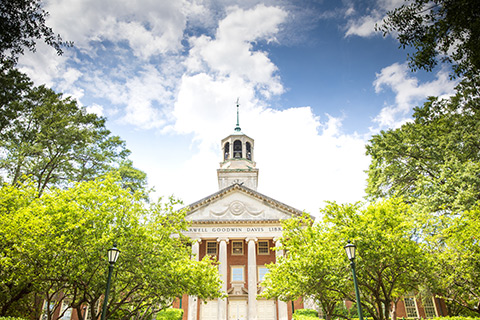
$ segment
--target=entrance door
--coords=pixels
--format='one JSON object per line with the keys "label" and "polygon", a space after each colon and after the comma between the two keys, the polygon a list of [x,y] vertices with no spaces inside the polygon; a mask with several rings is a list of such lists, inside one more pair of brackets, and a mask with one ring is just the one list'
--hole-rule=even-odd
{"label": "entrance door", "polygon": [[276,309],[275,302],[274,300],[257,300],[257,320],[275,320]]}
{"label": "entrance door", "polygon": [[247,301],[245,300],[236,300],[230,299],[228,305],[228,320],[247,320]]}
{"label": "entrance door", "polygon": [[201,304],[200,311],[200,319],[203,320],[217,320],[218,306],[218,301],[216,300],[210,300],[206,303],[202,302]]}

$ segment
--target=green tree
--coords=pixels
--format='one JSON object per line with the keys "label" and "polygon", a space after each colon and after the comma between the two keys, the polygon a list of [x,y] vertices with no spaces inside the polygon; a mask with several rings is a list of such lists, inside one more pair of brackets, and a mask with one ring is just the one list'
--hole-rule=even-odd
{"label": "green tree", "polygon": [[145,187],[146,174],[132,167],[132,162],[127,159],[130,152],[118,136],[113,136],[105,126],[105,118],[89,113],[74,100],[63,96],[44,86],[34,87],[26,76],[14,69],[6,68],[1,74],[1,83],[6,85],[0,92],[1,103],[0,116],[0,167],[4,172],[5,181],[14,185],[22,181],[25,177],[33,176],[39,196],[50,186],[68,186],[71,181],[85,181],[114,170],[120,170],[126,187],[132,189]]}
{"label": "green tree", "polygon": [[[22,253],[18,246],[29,245],[25,241],[30,240],[21,232],[26,228],[30,230],[29,235],[35,233],[42,224],[35,223],[32,219],[22,219],[22,211],[36,200],[36,191],[32,184],[17,188],[7,185],[3,186],[0,190],[0,295],[0,315],[23,316],[15,311],[25,309],[22,304],[27,296],[34,291],[34,286],[36,279],[32,264],[26,262]],[[24,225],[21,229],[16,228],[19,225]],[[16,309],[13,311],[7,312],[10,309]]]}
{"label": "green tree", "polygon": [[342,254],[343,249],[339,239],[331,236],[326,230],[323,224],[314,224],[310,217],[306,215],[300,218],[294,218],[282,221],[283,235],[280,240],[282,244],[278,249],[287,252],[284,258],[280,256],[276,263],[268,265],[269,271],[263,283],[265,289],[261,296],[268,298],[274,297],[286,302],[295,300],[300,297],[308,297],[319,303],[327,319],[344,315],[335,313],[337,304],[341,303],[344,297],[344,292],[351,287],[347,281],[344,260]]}
{"label": "green tree", "polygon": [[[362,307],[376,320],[387,319],[389,315],[396,317],[395,304],[402,296],[417,289],[429,273],[428,260],[424,250],[416,241],[416,224],[412,210],[402,199],[395,198],[370,204],[363,208],[359,204],[351,205],[340,205],[332,203],[322,210],[325,215],[325,222],[331,226],[329,231],[333,237],[345,241],[350,240],[357,246],[356,267],[359,288],[362,295]],[[356,301],[352,289],[343,293],[349,300]]]}
{"label": "green tree", "polygon": [[290,300],[300,296],[312,297],[319,302],[327,316],[348,317],[335,310],[336,303],[345,299],[356,302],[350,268],[343,248],[349,239],[357,245],[356,265],[358,282],[362,296],[362,308],[376,320],[385,320],[390,315],[395,318],[395,304],[404,295],[418,289],[419,285],[425,281],[429,270],[429,266],[427,256],[421,245],[416,242],[416,225],[415,216],[409,206],[400,199],[395,198],[365,206],[359,203],[342,205],[331,203],[321,211],[325,217],[322,222],[312,225],[308,218],[295,219],[285,222],[282,240],[282,249],[287,250],[287,255],[276,264],[269,266],[270,271],[265,280],[266,291],[264,295],[268,297],[278,297],[283,300]]}
{"label": "green tree", "polygon": [[60,35],[56,35],[51,28],[46,25],[46,18],[49,14],[43,8],[41,0],[2,0],[0,3],[0,61],[2,64],[8,61],[16,63],[19,55],[23,54],[25,49],[35,51],[37,40],[42,39],[50,46],[54,48],[60,56],[63,52],[61,48],[72,44],[63,41]]}
{"label": "green tree", "polygon": [[[8,185],[1,189],[5,196],[2,213],[0,235],[5,244],[2,248],[0,264],[2,288],[8,288],[12,293],[19,290],[20,279],[25,289],[24,301],[35,293],[52,304],[52,312],[62,301],[75,311],[81,320],[84,306],[88,305],[90,310],[97,310],[95,306],[105,291],[107,269],[106,250],[116,243],[121,250],[121,255],[115,266],[111,293],[108,303],[107,319],[147,319],[154,313],[172,304],[173,299],[184,294],[196,295],[203,299],[210,299],[220,296],[220,282],[217,269],[208,257],[199,262],[192,260],[188,239],[181,234],[186,227],[185,211],[174,211],[173,206],[177,203],[173,199],[163,202],[145,203],[142,192],[131,192],[123,187],[119,177],[109,175],[92,181],[79,183],[66,190],[54,188],[36,199],[33,186],[14,188]],[[14,293],[6,297],[0,296],[2,315],[13,315],[22,297],[15,300]],[[29,201],[20,199],[23,192],[30,194]],[[92,314],[93,318],[98,318],[99,314]]]}
{"label": "green tree", "polygon": [[414,47],[414,53],[409,56],[409,63],[412,70],[423,69],[430,71],[437,65],[438,61],[451,63],[453,67],[453,76],[461,76],[466,74],[475,75],[480,69],[480,7],[477,0],[415,0],[406,2],[400,7],[389,12],[381,25],[375,28],[382,31],[384,35],[395,33],[402,47]]}
{"label": "green tree", "polygon": [[453,308],[463,313],[465,309],[480,315],[480,246],[479,242],[480,226],[480,208],[478,206],[459,215],[443,217],[444,223],[447,227],[443,228],[440,232],[432,234],[428,239],[432,247],[432,261],[435,265],[436,280],[433,284],[431,289],[447,301]]}
{"label": "green tree", "polygon": [[366,190],[371,199],[389,197],[398,195],[404,197],[406,201],[417,205],[418,209],[430,215],[435,212],[440,213],[450,213],[470,209],[480,201],[480,146],[479,138],[480,130],[480,95],[479,76],[464,81],[457,88],[457,94],[447,99],[431,98],[422,106],[414,109],[413,120],[396,129],[387,130],[373,136],[366,147],[367,153],[372,157],[368,172],[368,184]]}

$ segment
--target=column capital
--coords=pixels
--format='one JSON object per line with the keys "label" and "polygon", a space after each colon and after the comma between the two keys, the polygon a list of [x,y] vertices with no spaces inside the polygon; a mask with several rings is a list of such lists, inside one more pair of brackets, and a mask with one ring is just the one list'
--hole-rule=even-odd
{"label": "column capital", "polygon": [[225,237],[219,237],[221,238],[217,238],[217,242],[219,242],[226,241],[224,242],[229,243],[229,238]]}
{"label": "column capital", "polygon": [[247,237],[249,238],[245,238],[245,240],[247,243],[251,241],[254,241],[255,243],[259,240],[257,238],[253,237]]}

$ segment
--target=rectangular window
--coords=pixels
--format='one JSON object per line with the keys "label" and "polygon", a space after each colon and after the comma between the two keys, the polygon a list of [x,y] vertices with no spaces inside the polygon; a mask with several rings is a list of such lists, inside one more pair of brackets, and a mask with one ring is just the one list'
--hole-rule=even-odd
{"label": "rectangular window", "polygon": [[266,241],[258,241],[257,247],[258,245],[258,254],[261,255],[268,255],[269,253],[269,242],[268,240]]}
{"label": "rectangular window", "polygon": [[98,299],[95,304],[93,312],[92,311],[89,304],[88,306],[87,306],[85,318],[87,320],[92,320],[94,317],[95,319],[97,318],[96,315],[98,314],[100,302],[100,299]]}
{"label": "rectangular window", "polygon": [[215,241],[207,241],[206,244],[207,245],[206,252],[209,255],[217,255],[217,242]]}
{"label": "rectangular window", "polygon": [[406,313],[408,318],[417,318],[418,316],[418,314],[416,305],[416,301],[415,297],[405,297],[404,300]]}
{"label": "rectangular window", "polygon": [[62,304],[60,312],[61,317],[58,319],[65,320],[71,320],[72,310],[69,306],[69,302],[66,301],[62,301]]}
{"label": "rectangular window", "polygon": [[234,282],[244,282],[244,267],[242,266],[232,266],[231,269],[231,281]]}
{"label": "rectangular window", "polygon": [[422,301],[424,308],[426,317],[428,318],[432,318],[437,316],[436,310],[433,297],[429,298],[427,298],[423,301],[422,299]]}
{"label": "rectangular window", "polygon": [[51,300],[49,305],[46,299],[44,302],[41,315],[40,320],[46,320],[48,317],[47,313],[48,315],[49,311],[52,315],[56,302],[55,300]]}
{"label": "rectangular window", "polygon": [[264,281],[263,280],[265,276],[269,271],[267,267],[263,266],[259,266],[258,269],[258,282]]}
{"label": "rectangular window", "polygon": [[243,245],[244,245],[243,241],[232,241],[232,255],[243,255]]}

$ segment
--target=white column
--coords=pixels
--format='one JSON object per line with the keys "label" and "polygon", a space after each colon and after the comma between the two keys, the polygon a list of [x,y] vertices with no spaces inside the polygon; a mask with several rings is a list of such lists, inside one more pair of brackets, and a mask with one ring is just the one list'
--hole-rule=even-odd
{"label": "white column", "polygon": [[[189,296],[188,299],[188,311],[187,315],[188,315],[187,319],[190,320],[196,320],[198,311],[197,296]],[[202,240],[193,240],[192,245],[192,259],[196,261],[199,261],[199,244]]]}
{"label": "white column", "polygon": [[[287,303],[280,300],[277,301],[278,305],[278,315],[277,319],[280,320],[288,320],[288,314]],[[278,263],[278,258],[283,255],[283,250],[276,250],[276,263]],[[281,241],[277,238],[274,239],[275,243],[275,247],[277,248],[281,246]]]}
{"label": "white column", "polygon": [[[219,271],[220,277],[222,281],[222,290],[226,295],[227,291],[227,272],[228,268],[227,259],[227,247],[228,239],[224,238],[218,238],[217,240],[219,243]],[[218,299],[218,313],[217,320],[227,320],[227,302],[226,297],[222,299]]]}
{"label": "white column", "polygon": [[256,251],[256,246],[255,244],[257,240],[256,238],[247,238],[246,240],[248,243],[248,320],[257,320],[257,305],[256,301],[257,291],[257,274]]}

